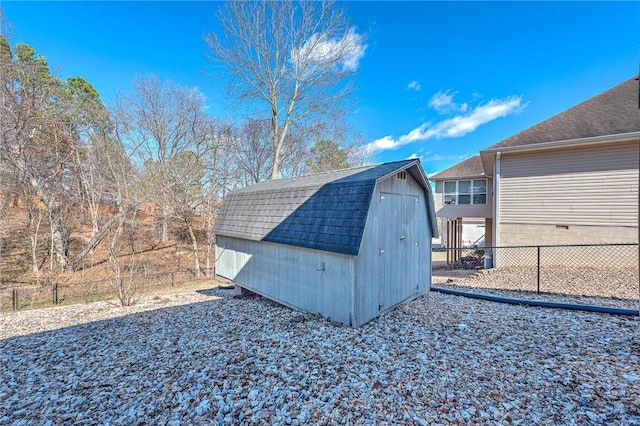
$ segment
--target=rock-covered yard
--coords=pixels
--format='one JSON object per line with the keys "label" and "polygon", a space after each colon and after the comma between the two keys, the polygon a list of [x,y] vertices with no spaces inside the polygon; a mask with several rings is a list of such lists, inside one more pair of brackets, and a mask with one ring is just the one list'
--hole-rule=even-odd
{"label": "rock-covered yard", "polygon": [[313,315],[294,311],[259,297],[232,299],[232,290],[212,290],[148,298],[144,303],[128,309],[101,303],[0,314],[0,424],[413,424],[417,425],[458,423],[505,424],[592,424],[623,425],[640,424],[640,322],[639,318],[496,304],[433,292],[357,329],[334,324]]}

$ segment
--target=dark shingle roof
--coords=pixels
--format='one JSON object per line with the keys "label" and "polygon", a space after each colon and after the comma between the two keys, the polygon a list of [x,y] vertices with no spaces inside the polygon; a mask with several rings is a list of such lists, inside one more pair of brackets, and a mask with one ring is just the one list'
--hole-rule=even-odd
{"label": "dark shingle roof", "polygon": [[441,172],[431,176],[430,179],[438,179],[479,176],[484,175],[484,168],[481,160],[480,155],[475,155]]}
{"label": "dark shingle roof", "polygon": [[638,98],[639,82],[635,77],[618,85],[525,130],[486,148],[488,150],[498,148],[521,146],[547,142],[562,141],[608,135],[622,134],[640,131],[640,109],[638,109]]}
{"label": "dark shingle roof", "polygon": [[[378,165],[353,168],[287,179],[273,180],[260,183],[232,192],[225,197],[213,229],[215,234],[257,241],[265,241],[352,255],[358,254],[370,202],[377,180],[400,170],[421,166],[418,160],[406,160]],[[427,192],[429,183],[421,182]]]}

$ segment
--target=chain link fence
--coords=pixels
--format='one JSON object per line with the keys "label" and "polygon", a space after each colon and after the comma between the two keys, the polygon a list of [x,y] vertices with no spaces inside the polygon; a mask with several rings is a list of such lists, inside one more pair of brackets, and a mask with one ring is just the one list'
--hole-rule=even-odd
{"label": "chain link fence", "polygon": [[640,290],[638,244],[605,244],[585,245],[551,245],[452,249],[434,250],[432,258],[434,285],[445,284],[489,289],[519,291],[537,294],[550,294],[635,300],[640,300]]}
{"label": "chain link fence", "polygon": [[[77,283],[56,283],[34,286],[12,286],[8,283],[4,283],[5,288],[0,290],[0,312],[14,311],[80,303],[88,303],[97,301],[110,300],[120,305],[118,284],[111,278],[96,280]],[[199,278],[194,270],[185,269],[165,272],[140,274],[131,278],[135,280],[134,296],[142,296],[152,291],[173,288],[178,288],[206,280],[208,276],[213,276],[213,270],[209,271],[202,269]]]}

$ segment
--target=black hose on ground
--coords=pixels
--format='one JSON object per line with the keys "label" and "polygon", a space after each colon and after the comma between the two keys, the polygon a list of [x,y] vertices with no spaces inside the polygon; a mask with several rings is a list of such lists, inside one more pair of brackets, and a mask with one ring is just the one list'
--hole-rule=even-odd
{"label": "black hose on ground", "polygon": [[602,313],[614,315],[631,316],[640,316],[640,312],[636,310],[596,306],[550,302],[532,300],[516,299],[487,295],[459,291],[446,289],[435,287],[431,287],[431,291],[460,296],[509,304],[561,309]]}

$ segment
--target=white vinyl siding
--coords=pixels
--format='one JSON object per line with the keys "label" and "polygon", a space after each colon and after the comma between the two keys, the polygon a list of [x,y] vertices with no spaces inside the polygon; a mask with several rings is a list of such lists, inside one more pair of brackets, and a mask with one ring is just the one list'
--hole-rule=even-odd
{"label": "white vinyl siding", "polygon": [[500,182],[500,223],[626,226],[637,227],[638,219],[638,184],[640,144],[636,143],[615,146],[587,147],[578,149],[520,154],[502,155],[502,174]]}

